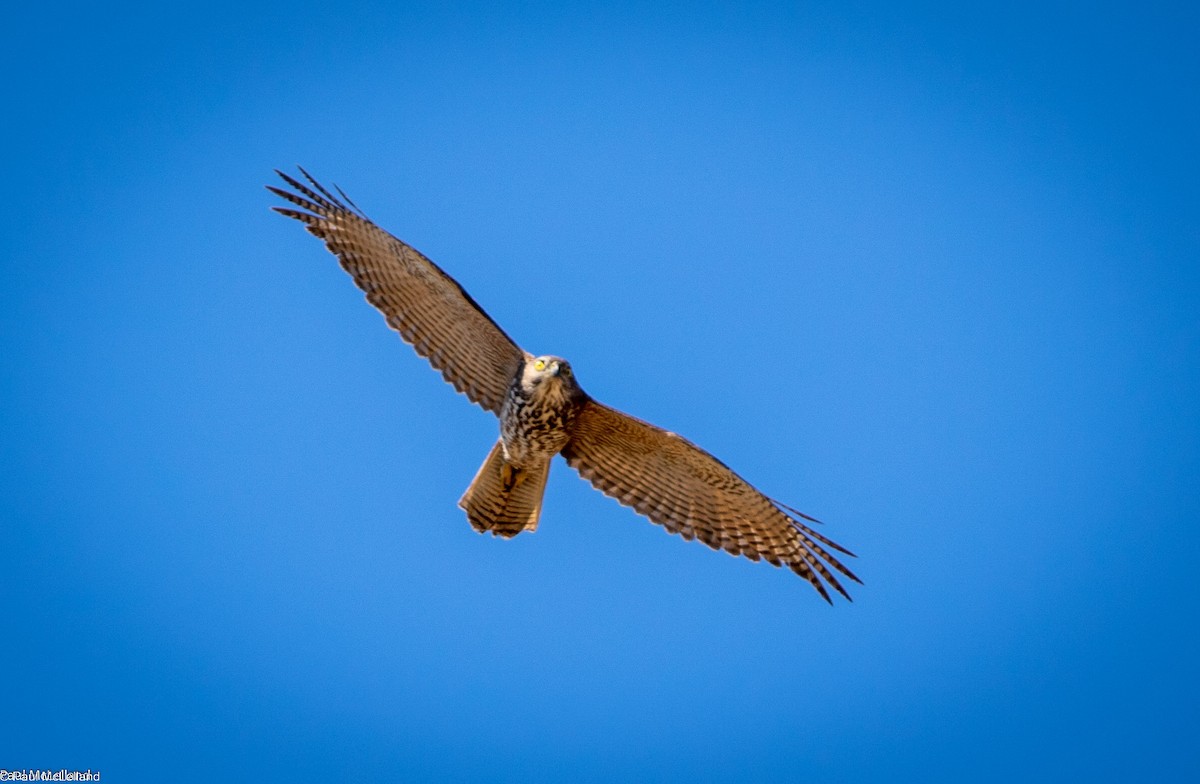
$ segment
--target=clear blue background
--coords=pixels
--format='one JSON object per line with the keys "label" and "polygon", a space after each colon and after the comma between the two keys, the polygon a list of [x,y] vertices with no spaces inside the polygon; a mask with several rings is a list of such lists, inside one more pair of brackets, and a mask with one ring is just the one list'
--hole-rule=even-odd
{"label": "clear blue background", "polygon": [[[287,3],[25,5],[6,14],[0,58],[5,73],[0,312],[0,607],[0,767],[99,768],[108,782],[251,780],[446,780],[1183,781],[1199,771],[1200,257],[1200,27],[1187,4],[899,4],[443,5]],[[824,531],[857,552],[855,601],[829,607],[795,576],[670,537],[555,465],[540,531],[506,542],[474,534],[455,504],[497,434],[494,419],[456,395],[387,328],[315,239],[269,211],[271,169],[297,163],[344,188],[376,221],[439,261],[530,351],[566,355],[593,396],[694,439],[769,493],[827,521]]]}

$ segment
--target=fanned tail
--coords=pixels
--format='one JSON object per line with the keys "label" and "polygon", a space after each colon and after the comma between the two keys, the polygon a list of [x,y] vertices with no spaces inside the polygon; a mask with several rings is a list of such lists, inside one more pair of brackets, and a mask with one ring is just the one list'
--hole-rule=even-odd
{"label": "fanned tail", "polygon": [[550,464],[547,460],[542,466],[533,468],[518,468],[504,461],[502,445],[497,441],[459,502],[459,506],[464,509],[473,528],[480,532],[490,532],[494,535],[510,538],[526,530],[536,531]]}

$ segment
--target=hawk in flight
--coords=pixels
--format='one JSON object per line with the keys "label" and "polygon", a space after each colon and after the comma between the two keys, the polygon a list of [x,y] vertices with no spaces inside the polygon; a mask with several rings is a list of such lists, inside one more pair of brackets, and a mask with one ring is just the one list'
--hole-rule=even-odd
{"label": "hawk in flight", "polygon": [[276,170],[291,190],[268,186],[271,191],[299,209],[277,206],[273,210],[303,223],[309,232],[321,239],[388,324],[460,392],[499,418],[500,435],[459,502],[475,530],[509,538],[537,527],[551,460],[558,453],[594,487],[674,533],[747,558],[790,568],[831,602],[826,584],[850,599],[835,573],[861,582],[831,551],[853,555],[800,520],[818,521],[767,497],[707,452],[681,437],[595,401],[581,388],[567,360],[554,356],[534,356],[520,348],[450,276],[419,252],[372,223],[338,188],[339,199],[301,169],[307,184]]}

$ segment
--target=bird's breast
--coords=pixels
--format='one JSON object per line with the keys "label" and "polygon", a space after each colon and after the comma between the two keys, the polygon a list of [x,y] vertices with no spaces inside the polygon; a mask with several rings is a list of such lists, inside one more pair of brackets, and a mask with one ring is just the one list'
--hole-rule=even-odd
{"label": "bird's breast", "polygon": [[500,419],[501,439],[507,461],[519,466],[540,464],[557,454],[568,442],[576,408],[575,404],[562,394],[527,394],[515,387],[505,400]]}

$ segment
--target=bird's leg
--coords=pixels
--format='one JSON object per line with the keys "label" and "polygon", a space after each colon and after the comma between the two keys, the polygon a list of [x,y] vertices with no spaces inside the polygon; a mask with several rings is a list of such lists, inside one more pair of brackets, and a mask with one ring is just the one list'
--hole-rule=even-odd
{"label": "bird's leg", "polygon": [[520,481],[523,477],[520,469],[508,463],[503,463],[501,467],[501,480],[505,493],[510,492]]}

